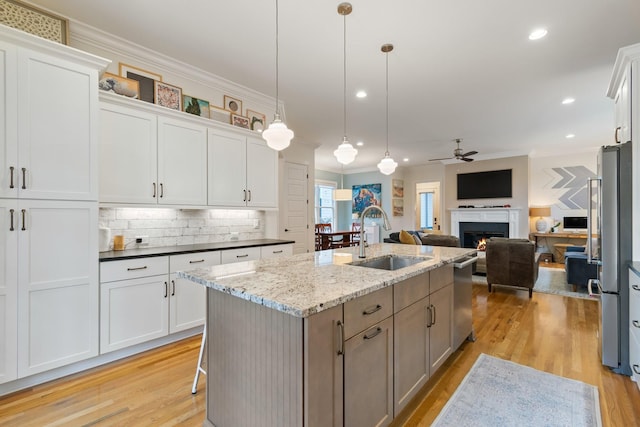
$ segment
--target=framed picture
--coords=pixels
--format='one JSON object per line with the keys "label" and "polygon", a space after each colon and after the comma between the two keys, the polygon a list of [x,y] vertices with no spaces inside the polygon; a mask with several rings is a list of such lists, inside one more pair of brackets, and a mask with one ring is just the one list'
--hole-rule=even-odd
{"label": "framed picture", "polygon": [[237,114],[231,113],[231,124],[235,126],[247,129],[250,129],[250,122],[248,117],[242,116]]}
{"label": "framed picture", "polygon": [[262,132],[266,127],[266,118],[264,114],[253,111],[248,109],[247,114],[248,120],[249,118],[250,129],[255,131]]}
{"label": "framed picture", "polygon": [[[352,213],[357,214],[358,218],[360,214],[367,206],[374,205],[381,206],[381,184],[367,184],[363,185],[352,185],[352,195],[353,199],[352,204]],[[371,217],[379,217],[382,215],[377,211],[371,213]]]}
{"label": "framed picture", "polygon": [[404,187],[403,180],[397,179],[393,179],[392,182],[392,195],[393,197],[402,198],[404,197]]}
{"label": "framed picture", "polygon": [[227,95],[224,95],[224,109],[241,116],[242,114],[242,101],[240,100]]}
{"label": "framed picture", "polygon": [[188,113],[196,115],[207,118],[211,117],[210,116],[209,109],[210,111],[209,102],[204,100],[192,97],[188,95],[183,95],[183,110]]}
{"label": "framed picture", "polygon": [[210,119],[228,124],[232,123],[231,122],[231,113],[227,110],[214,106],[210,105],[209,110],[209,114]]}
{"label": "framed picture", "polygon": [[138,81],[115,75],[111,73],[105,72],[99,81],[99,89],[133,98],[139,98],[139,83]]}
{"label": "framed picture", "polygon": [[155,101],[154,93],[155,89],[154,85],[154,81],[162,81],[162,76],[158,74],[123,63],[119,63],[119,72],[120,76],[135,80],[139,82],[140,95],[139,98],[144,101],[154,103]]}
{"label": "framed picture", "polygon": [[0,0],[0,23],[10,27],[15,28],[48,40],[67,45],[69,44],[69,29],[68,20],[17,0]]}
{"label": "framed picture", "polygon": [[182,92],[181,88],[159,81],[154,81],[154,94],[155,104],[175,110],[182,111]]}
{"label": "framed picture", "polygon": [[396,198],[392,199],[392,204],[393,216],[403,216],[404,212],[404,200],[401,198]]}

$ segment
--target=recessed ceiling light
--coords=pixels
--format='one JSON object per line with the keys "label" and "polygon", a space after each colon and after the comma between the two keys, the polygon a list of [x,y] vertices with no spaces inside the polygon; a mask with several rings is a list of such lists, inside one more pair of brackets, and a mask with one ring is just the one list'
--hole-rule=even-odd
{"label": "recessed ceiling light", "polygon": [[537,40],[542,38],[546,36],[547,34],[547,30],[543,28],[540,28],[533,31],[529,34],[529,40]]}
{"label": "recessed ceiling light", "polygon": [[363,146],[364,144],[364,142],[360,141],[359,141],[355,144],[358,146]]}
{"label": "recessed ceiling light", "polygon": [[569,97],[566,98],[562,100],[562,102],[563,105],[571,104],[575,102],[575,98]]}
{"label": "recessed ceiling light", "polygon": [[569,139],[575,138],[576,135],[574,134],[568,134],[567,133],[566,138]]}
{"label": "recessed ceiling light", "polygon": [[404,158],[403,160],[404,162],[408,162],[409,160],[409,158]]}
{"label": "recessed ceiling light", "polygon": [[356,95],[357,98],[365,98],[367,97],[367,93],[363,90],[361,90],[357,92]]}

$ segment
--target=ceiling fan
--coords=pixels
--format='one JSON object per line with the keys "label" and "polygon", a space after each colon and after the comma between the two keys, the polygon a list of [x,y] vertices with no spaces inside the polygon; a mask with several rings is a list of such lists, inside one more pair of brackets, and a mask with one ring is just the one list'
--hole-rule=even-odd
{"label": "ceiling fan", "polygon": [[447,160],[454,159],[470,162],[474,160],[474,159],[468,157],[479,153],[476,151],[471,151],[464,153],[460,147],[460,143],[463,139],[458,138],[453,140],[456,142],[457,146],[453,153],[453,157],[443,158],[429,159],[429,161]]}

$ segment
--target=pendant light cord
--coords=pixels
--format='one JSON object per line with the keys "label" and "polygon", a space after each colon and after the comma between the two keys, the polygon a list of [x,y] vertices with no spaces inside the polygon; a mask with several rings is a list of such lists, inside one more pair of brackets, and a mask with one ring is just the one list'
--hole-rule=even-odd
{"label": "pendant light cord", "polygon": [[385,53],[386,61],[386,149],[385,156],[389,156],[388,144],[389,146],[389,87],[388,78],[389,74],[388,67],[388,53],[389,52]]}
{"label": "pendant light cord", "polygon": [[346,60],[346,14],[342,16],[344,20],[343,33],[343,38],[344,42],[343,49],[343,96],[344,100],[343,111],[344,136],[346,141],[347,135],[347,83]]}
{"label": "pendant light cord", "polygon": [[275,108],[276,116],[279,116],[279,105],[278,101],[279,91],[279,69],[278,65],[279,61],[279,22],[278,17],[279,15],[278,0],[276,0],[276,4],[275,11],[276,15],[275,20],[275,26],[276,38],[275,36],[276,44],[275,66],[276,86],[276,104]]}

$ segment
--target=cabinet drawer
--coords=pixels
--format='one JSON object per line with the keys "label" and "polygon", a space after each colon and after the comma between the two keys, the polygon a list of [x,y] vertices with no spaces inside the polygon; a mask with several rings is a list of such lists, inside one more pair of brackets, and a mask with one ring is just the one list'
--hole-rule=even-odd
{"label": "cabinet drawer", "polygon": [[393,287],[387,287],[356,299],[349,301],[344,304],[344,316],[345,338],[347,339],[362,331],[380,321],[392,315],[393,311]]}
{"label": "cabinet drawer", "polygon": [[151,276],[155,275],[168,274],[169,264],[169,257],[165,256],[154,257],[130,259],[118,261],[102,262],[100,265],[100,282],[106,282]]}
{"label": "cabinet drawer", "polygon": [[430,276],[430,293],[433,293],[449,284],[453,283],[454,277],[453,264],[447,264],[447,265],[440,267],[429,272]]}
{"label": "cabinet drawer", "polygon": [[275,258],[280,257],[289,256],[293,254],[293,244],[285,244],[283,245],[264,246],[260,248],[261,254],[261,258],[264,259]]}
{"label": "cabinet drawer", "polygon": [[629,361],[630,367],[632,371],[632,377],[640,389],[640,342],[638,339],[638,335],[634,329],[633,325],[630,330],[629,349]]}
{"label": "cabinet drawer", "polygon": [[221,258],[222,264],[254,260],[260,259],[260,247],[250,247],[248,248],[243,248],[226,250],[222,251]]}
{"label": "cabinet drawer", "polygon": [[428,272],[416,276],[397,283],[393,287],[393,299],[394,313],[396,313],[404,308],[429,295],[429,289],[430,277]]}
{"label": "cabinet drawer", "polygon": [[206,252],[201,252],[176,255],[170,255],[169,260],[170,272],[173,273],[177,271],[192,270],[197,268],[213,266],[221,264],[221,258],[220,251],[210,251]]}

